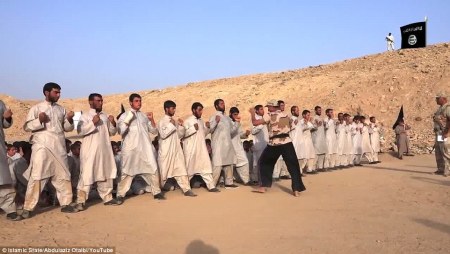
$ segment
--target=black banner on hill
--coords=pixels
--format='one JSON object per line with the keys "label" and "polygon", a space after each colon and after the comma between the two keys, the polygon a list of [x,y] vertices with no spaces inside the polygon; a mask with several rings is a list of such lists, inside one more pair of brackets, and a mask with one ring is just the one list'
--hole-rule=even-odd
{"label": "black banner on hill", "polygon": [[400,28],[401,32],[402,40],[401,47],[402,49],[409,48],[415,48],[426,47],[426,22],[417,22],[419,23],[414,23],[404,26]]}

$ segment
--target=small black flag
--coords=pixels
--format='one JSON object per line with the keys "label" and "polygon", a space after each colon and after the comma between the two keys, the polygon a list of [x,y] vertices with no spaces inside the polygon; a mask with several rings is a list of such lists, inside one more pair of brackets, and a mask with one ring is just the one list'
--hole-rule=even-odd
{"label": "small black flag", "polygon": [[395,129],[401,120],[405,119],[404,118],[403,105],[402,105],[399,112],[398,117],[394,125],[393,124],[393,129]]}
{"label": "small black flag", "polygon": [[125,109],[122,103],[121,106],[121,111],[119,115],[117,115],[116,119],[118,120],[123,113],[125,113]]}
{"label": "small black flag", "polygon": [[402,40],[401,47],[402,49],[409,48],[415,48],[426,47],[426,22],[416,22],[418,23],[414,23],[403,26],[400,28],[401,32]]}

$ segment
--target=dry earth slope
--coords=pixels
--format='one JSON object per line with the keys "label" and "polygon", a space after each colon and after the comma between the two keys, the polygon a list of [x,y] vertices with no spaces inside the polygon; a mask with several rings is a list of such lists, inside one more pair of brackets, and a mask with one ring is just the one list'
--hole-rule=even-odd
{"label": "dry earth slope", "polygon": [[[169,98],[177,103],[177,115],[184,118],[190,114],[190,106],[195,101],[202,102],[205,107],[204,118],[208,118],[214,110],[213,101],[218,98],[224,99],[227,107],[236,106],[240,108],[245,128],[250,127],[248,109],[257,104],[261,104],[272,98],[286,100],[288,111],[291,105],[298,105],[302,109],[312,109],[316,105],[320,105],[324,108],[334,108],[336,112],[359,113],[368,116],[376,116],[380,122],[384,124],[384,149],[391,149],[393,145],[393,133],[391,127],[397,116],[400,106],[404,106],[406,119],[413,127],[411,134],[413,148],[417,154],[431,151],[434,140],[431,117],[436,109],[434,94],[439,91],[446,91],[450,96],[450,50],[448,42],[419,49],[399,50],[371,55],[335,63],[279,72],[250,75],[199,82],[158,90],[139,91],[143,98],[143,111],[153,111],[158,120],[163,114],[162,103]],[[11,141],[28,139],[30,135],[22,130],[23,121],[28,110],[36,101],[21,101],[6,95],[0,95],[0,99],[13,109],[15,116],[15,125],[6,131],[7,140]],[[105,96],[104,110],[114,115],[118,114],[122,102],[126,107],[128,94],[122,94]],[[86,97],[78,99],[63,99],[59,102],[68,109],[76,111],[86,110],[88,106]],[[86,96],[91,92],[108,94],[108,91],[93,91],[86,91]],[[74,132],[67,136],[75,136]]]}

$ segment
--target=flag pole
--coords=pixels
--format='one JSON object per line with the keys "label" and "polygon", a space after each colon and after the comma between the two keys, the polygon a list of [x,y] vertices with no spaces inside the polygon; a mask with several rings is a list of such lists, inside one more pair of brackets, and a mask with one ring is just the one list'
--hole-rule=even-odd
{"label": "flag pole", "polygon": [[425,46],[427,46],[427,32],[428,34],[427,29],[427,24],[428,18],[426,15],[424,20],[425,22]]}

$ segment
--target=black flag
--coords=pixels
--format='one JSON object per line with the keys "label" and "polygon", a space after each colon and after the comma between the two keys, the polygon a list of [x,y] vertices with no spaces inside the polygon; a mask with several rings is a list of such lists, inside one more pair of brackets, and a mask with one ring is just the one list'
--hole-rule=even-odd
{"label": "black flag", "polygon": [[417,22],[419,23],[414,23],[404,26],[400,28],[401,32],[402,40],[401,47],[402,49],[409,48],[415,48],[426,47],[426,22]]}
{"label": "black flag", "polygon": [[117,121],[124,112],[125,114],[125,110],[123,104],[121,104],[121,110],[120,114],[116,117]]}
{"label": "black flag", "polygon": [[401,119],[402,121],[404,117],[403,106],[404,105],[402,105],[398,115],[398,117],[394,125],[393,124],[393,128],[394,130],[399,123]]}

